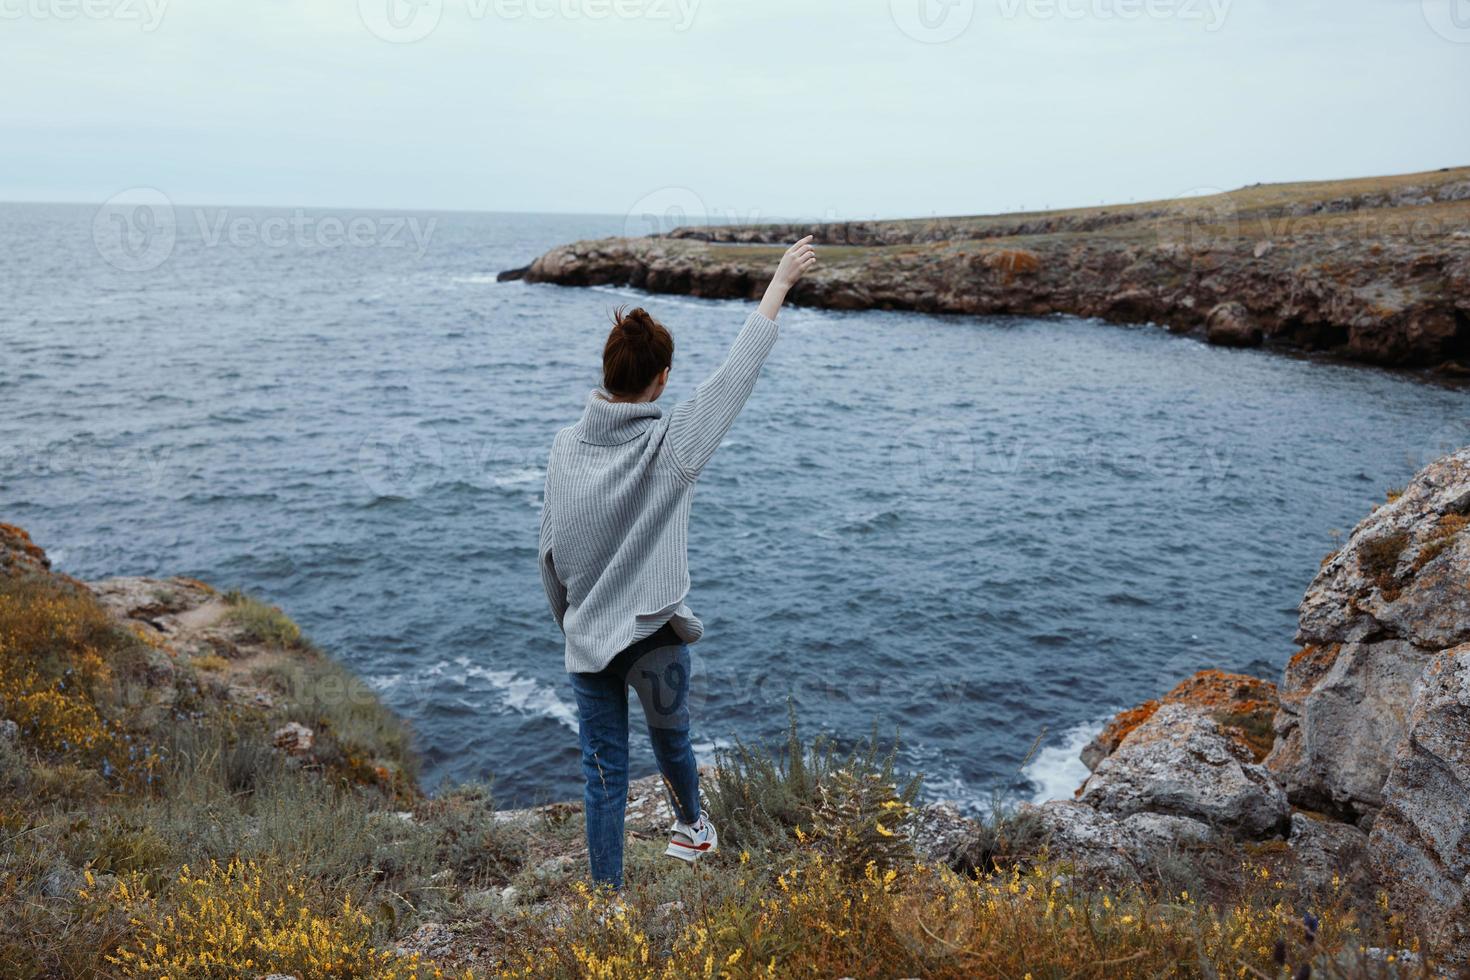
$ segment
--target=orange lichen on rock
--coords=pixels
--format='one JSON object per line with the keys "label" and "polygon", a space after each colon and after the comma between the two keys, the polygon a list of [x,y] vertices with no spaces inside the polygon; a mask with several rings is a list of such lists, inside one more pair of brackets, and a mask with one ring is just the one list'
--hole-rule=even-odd
{"label": "orange lichen on rock", "polygon": [[1298,700],[1313,689],[1335,662],[1343,644],[1334,643],[1321,646],[1307,645],[1289,659],[1285,672],[1285,690],[1289,693],[1285,696],[1291,700]]}
{"label": "orange lichen on rock", "polygon": [[23,529],[10,524],[0,523],[0,574],[13,575],[28,572],[44,572],[49,570],[50,562],[43,549],[34,543],[28,533]]}
{"label": "orange lichen on rock", "polygon": [[1137,706],[1119,712],[1095,739],[1093,744],[1103,748],[1102,757],[1111,754],[1128,734],[1151,718],[1161,704],[1158,699],[1150,699]]}
{"label": "orange lichen on rock", "polygon": [[1279,704],[1276,684],[1259,678],[1215,670],[1203,670],[1182,682],[1164,697],[1165,703],[1182,703],[1208,710],[1229,736],[1258,763],[1265,758],[1274,743],[1273,721]]}
{"label": "orange lichen on rock", "polygon": [[1005,282],[1009,284],[1017,275],[1032,274],[1039,270],[1041,262],[1038,254],[1032,251],[1023,249],[1007,249],[984,252],[983,262],[989,268],[1003,273]]}
{"label": "orange lichen on rock", "polygon": [[1210,669],[1201,671],[1181,682],[1163,698],[1166,703],[1185,703],[1203,707],[1235,711],[1247,709],[1258,702],[1267,701],[1274,707],[1277,699],[1275,683],[1259,678]]}
{"label": "orange lichen on rock", "polygon": [[1470,516],[1452,513],[1443,515],[1439,518],[1429,536],[1420,547],[1418,556],[1413,560],[1411,571],[1416,574],[1454,545],[1457,538],[1470,524]]}
{"label": "orange lichen on rock", "polygon": [[1215,670],[1203,670],[1184,680],[1160,699],[1152,699],[1118,713],[1084,751],[1084,759],[1092,765],[1111,754],[1128,735],[1149,720],[1162,704],[1184,704],[1199,708],[1211,714],[1227,733],[1258,762],[1269,752],[1273,741],[1272,721],[1278,706],[1276,686],[1272,682],[1258,678]]}

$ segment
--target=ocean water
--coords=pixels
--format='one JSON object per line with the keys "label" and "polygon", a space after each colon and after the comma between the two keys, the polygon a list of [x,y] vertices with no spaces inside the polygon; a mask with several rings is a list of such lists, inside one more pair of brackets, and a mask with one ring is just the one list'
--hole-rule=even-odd
{"label": "ocean water", "polygon": [[[1467,394],[1380,370],[1207,346],[1151,327],[1121,327],[1072,318],[971,318],[790,309],[758,389],[698,488],[691,533],[692,604],[709,629],[695,651],[694,713],[699,750],[781,736],[789,700],[803,725],[849,744],[873,730],[902,737],[901,765],[927,773],[927,793],[983,810],[994,793],[1012,797],[1068,795],[1082,772],[1075,753],[1104,718],[1206,665],[1276,677],[1292,649],[1296,605],[1322,557],[1385,491],[1470,433]],[[26,526],[63,569],[81,577],[187,574],[279,602],[320,643],[357,669],[413,724],[429,783],[490,777],[507,805],[579,794],[574,710],[534,562],[545,455],[555,429],[574,420],[596,375],[610,308],[641,301],[676,333],[671,403],[717,364],[749,304],[493,281],[496,274],[562,242],[624,231],[618,217],[164,208],[142,212],[75,205],[0,205],[0,519]],[[635,730],[635,766],[652,772],[652,758]]]}

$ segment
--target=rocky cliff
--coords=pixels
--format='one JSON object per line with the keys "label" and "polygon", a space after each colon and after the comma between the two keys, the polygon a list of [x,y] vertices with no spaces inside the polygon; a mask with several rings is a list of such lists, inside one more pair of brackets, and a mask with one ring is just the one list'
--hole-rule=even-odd
{"label": "rocky cliff", "polygon": [[1470,365],[1470,167],[1394,177],[1297,184],[1259,185],[1227,193],[1162,202],[1044,213],[926,220],[684,227],[659,236],[585,241],[561,246],[500,278],[576,286],[611,284],[712,298],[757,298],[784,243],[811,232],[824,247],[822,267],[793,291],[792,303],[835,309],[886,309],[965,314],[1071,314],[1122,322],[1152,322],[1229,346],[1269,345],[1314,350],[1380,364],[1436,367],[1448,375],[1464,375]]}
{"label": "rocky cliff", "polygon": [[[1101,879],[1137,879],[1178,853],[1280,854],[1288,876],[1303,893],[1356,892],[1363,903],[1382,892],[1390,909],[1448,963],[1470,966],[1470,532],[1470,447],[1431,464],[1358,525],[1340,550],[1326,558],[1301,603],[1298,641],[1306,645],[1290,659],[1279,686],[1254,678],[1207,671],[1186,680],[1165,696],[1119,714],[1082,754],[1092,772],[1073,799],[1026,807],[1023,812],[1043,828],[1052,846],[1082,874]],[[949,853],[951,860],[972,853],[962,844]]]}
{"label": "rocky cliff", "polygon": [[24,530],[0,523],[0,976],[438,976],[689,976],[749,962],[751,974],[939,976],[1440,976],[1470,964],[1470,447],[1431,464],[1365,519],[1318,571],[1300,606],[1300,643],[1280,682],[1206,670],[1115,718],[1083,752],[1091,774],[1074,795],[978,824],[942,804],[916,808],[875,746],[847,756],[796,740],[772,755],[742,745],[704,774],[705,805],[721,830],[722,851],[695,869],[662,857],[670,814],[656,777],[635,781],[629,807],[627,904],[611,908],[583,887],[586,859],[579,802],[498,812],[483,785],[418,792],[405,729],[353,675],[310,644],[278,609],[189,579],[116,578],[88,584],[58,574]]}

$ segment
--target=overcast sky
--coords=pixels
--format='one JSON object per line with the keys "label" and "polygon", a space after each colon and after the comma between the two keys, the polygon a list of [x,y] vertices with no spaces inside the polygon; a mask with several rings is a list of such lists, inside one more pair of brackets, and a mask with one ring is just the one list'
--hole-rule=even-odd
{"label": "overcast sky", "polygon": [[493,0],[0,0],[0,199],[99,202],[132,187],[158,188],[178,204],[239,204],[625,213],[652,200],[739,218],[786,215],[846,218],[988,212],[1156,198],[1256,182],[1379,174],[1470,163],[1470,0]]}

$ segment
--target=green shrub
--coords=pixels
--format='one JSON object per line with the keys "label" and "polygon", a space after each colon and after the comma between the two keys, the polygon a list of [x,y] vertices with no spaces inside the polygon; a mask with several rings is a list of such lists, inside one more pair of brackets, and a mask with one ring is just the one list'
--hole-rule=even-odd
{"label": "green shrub", "polygon": [[236,590],[227,594],[226,601],[233,607],[228,615],[228,621],[239,629],[246,640],[284,649],[296,648],[302,641],[301,628],[278,608],[259,601]]}
{"label": "green shrub", "polygon": [[1397,568],[1401,555],[1410,543],[1409,533],[1402,531],[1392,531],[1364,542],[1358,548],[1359,564],[1365,574],[1373,579],[1378,587],[1391,602],[1398,589]]}
{"label": "green shrub", "polygon": [[311,647],[305,647],[297,657],[271,665],[260,678],[276,690],[286,707],[286,717],[312,729],[316,736],[315,756],[346,773],[356,782],[380,786],[394,792],[409,791],[416,777],[416,761],[413,755],[411,734],[404,721],[386,707],[368,685],[346,667]]}
{"label": "green shrub", "polygon": [[849,755],[840,756],[831,740],[821,735],[804,745],[791,707],[785,746],[774,752],[736,742],[735,749],[718,752],[714,780],[706,789],[707,806],[727,845],[736,849],[782,849],[788,847],[799,826],[814,834],[828,850],[842,851],[854,844],[850,834],[866,842],[861,849],[887,853],[888,847],[879,847],[877,838],[903,837],[898,827],[907,819],[909,807],[918,792],[921,777],[915,777],[901,790],[896,789],[893,770],[897,742],[884,752],[875,733]]}
{"label": "green shrub", "polygon": [[30,765],[22,750],[15,740],[0,735],[0,792],[18,793],[26,788],[30,782],[31,772]]}
{"label": "green shrub", "polygon": [[468,784],[457,787],[423,803],[415,813],[435,842],[435,863],[440,868],[452,871],[456,880],[468,888],[482,888],[509,880],[527,860],[529,849],[525,830],[497,821],[489,786],[484,784]]}

